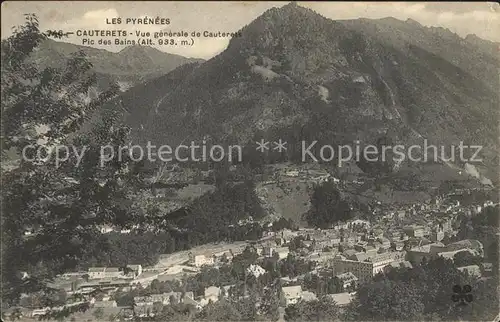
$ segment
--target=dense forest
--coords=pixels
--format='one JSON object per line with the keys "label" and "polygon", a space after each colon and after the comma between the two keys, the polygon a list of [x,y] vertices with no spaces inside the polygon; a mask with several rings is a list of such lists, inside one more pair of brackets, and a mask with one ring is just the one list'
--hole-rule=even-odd
{"label": "dense forest", "polygon": [[[237,225],[240,219],[252,217],[256,221],[264,215],[255,191],[253,181],[248,177],[239,183],[232,183],[222,175],[226,172],[216,170],[215,182],[216,190],[199,198],[188,206],[171,213],[163,213],[155,205],[145,207],[135,200],[145,188],[143,164],[135,162],[128,156],[104,164],[100,164],[100,147],[107,144],[116,148],[129,141],[130,129],[121,124],[114,111],[108,109],[90,129],[82,129],[93,113],[118,95],[118,87],[114,86],[94,98],[89,96],[89,90],[95,83],[92,65],[83,52],[76,52],[68,59],[67,64],[58,68],[45,67],[39,70],[37,65],[28,59],[40,43],[51,37],[61,38],[65,36],[64,32],[40,31],[37,16],[26,14],[26,23],[15,30],[12,36],[2,41],[2,92],[2,162],[16,165],[11,169],[2,171],[2,224],[3,228],[2,245],[2,267],[3,299],[15,303],[21,293],[41,290],[56,274],[95,265],[155,264],[160,253],[169,253],[210,242],[256,239],[262,237],[262,226],[255,224]],[[36,159],[35,151],[22,158],[21,153],[27,146],[45,149],[50,157],[46,163]],[[130,234],[101,234],[98,228],[103,225],[132,230]],[[53,158],[61,153],[60,148],[62,144],[73,146],[74,150],[62,155],[67,158],[63,164],[53,165]],[[50,129],[44,133],[36,130],[41,124]],[[74,151],[86,151],[79,161]],[[30,279],[20,279],[20,271],[26,272]],[[133,227],[141,227],[135,233]],[[26,230],[33,233],[25,236]]]}
{"label": "dense forest", "polygon": [[328,228],[338,222],[344,222],[352,218],[353,218],[353,211],[348,201],[343,199],[341,193],[333,182],[329,181],[315,186],[314,190],[311,197],[311,210],[306,215],[307,222],[312,226],[322,228]]}

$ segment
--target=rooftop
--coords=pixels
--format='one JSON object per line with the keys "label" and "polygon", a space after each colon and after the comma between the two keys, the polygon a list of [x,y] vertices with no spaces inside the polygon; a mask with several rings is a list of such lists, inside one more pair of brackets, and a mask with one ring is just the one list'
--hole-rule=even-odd
{"label": "rooftop", "polygon": [[480,266],[474,265],[470,265],[468,266],[458,267],[458,270],[463,271],[461,272],[467,271],[470,275],[481,276],[481,271],[479,267]]}
{"label": "rooftop", "polygon": [[343,280],[350,280],[352,279],[357,280],[358,278],[351,272],[345,272],[347,273],[343,273],[335,276],[338,277],[336,278]]}
{"label": "rooftop", "polygon": [[285,295],[285,297],[298,297],[302,292],[302,288],[299,284],[298,286],[290,286],[282,287],[282,290]]}
{"label": "rooftop", "polygon": [[330,294],[327,296],[334,300],[337,304],[337,305],[342,306],[348,305],[352,301],[353,297],[348,293],[346,292],[344,293]]}

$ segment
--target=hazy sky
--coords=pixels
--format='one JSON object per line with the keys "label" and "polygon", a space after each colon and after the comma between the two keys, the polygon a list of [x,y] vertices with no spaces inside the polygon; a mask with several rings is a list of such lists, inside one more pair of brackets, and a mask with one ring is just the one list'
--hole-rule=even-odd
{"label": "hazy sky", "polygon": [[[103,1],[80,1],[76,2],[66,1],[7,1],[2,3],[1,17],[2,39],[10,35],[12,27],[22,23],[24,13],[34,13],[38,15],[42,29],[62,29],[66,31],[74,31],[78,29],[118,29],[133,32],[137,30],[153,32],[163,29],[174,31],[194,31],[235,32],[271,7],[281,7],[288,2],[189,2]],[[411,18],[426,26],[442,26],[460,35],[475,34],[482,38],[500,42],[500,7],[499,3],[421,2],[298,2],[299,5],[310,8],[330,19],[381,18],[390,16],[404,20]],[[164,47],[159,49],[172,53],[190,57],[210,58],[226,48],[230,38],[195,38],[195,44],[191,47]],[[120,17],[125,18],[135,18],[144,16],[170,18],[171,22],[169,26],[144,25],[106,25],[106,18]],[[94,46],[114,51],[122,50],[123,46]],[[65,41],[81,44],[81,37],[74,36]]]}

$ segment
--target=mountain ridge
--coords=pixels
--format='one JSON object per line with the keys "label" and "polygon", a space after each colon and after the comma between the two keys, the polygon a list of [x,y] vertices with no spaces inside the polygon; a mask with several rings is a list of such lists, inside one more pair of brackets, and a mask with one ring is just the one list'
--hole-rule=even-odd
{"label": "mountain ridge", "polygon": [[57,67],[64,63],[68,56],[80,50],[86,54],[88,59],[93,65],[93,69],[96,73],[98,77],[98,86],[100,90],[107,88],[112,81],[116,81],[125,86],[122,90],[163,75],[186,63],[201,62],[205,60],[194,58],[188,58],[178,55],[167,53],[151,47],[139,46],[127,46],[120,51],[115,53],[105,49],[78,45],[70,43],[48,39],[42,43],[31,58],[39,67]]}
{"label": "mountain ridge", "polygon": [[[395,19],[382,19],[376,27],[365,19],[353,21],[332,21],[309,9],[293,5],[287,5],[280,8],[272,8],[241,29],[241,37],[231,39],[226,50],[195,68],[177,81],[175,91],[159,96],[152,105],[146,107],[150,116],[137,139],[174,144],[208,135],[216,140],[225,140],[246,143],[261,135],[270,138],[277,135],[300,135],[338,144],[360,139],[368,144],[385,137],[404,144],[419,143],[426,137],[433,143],[449,146],[460,141],[479,143],[485,146],[485,167],[493,175],[498,159],[497,128],[495,122],[498,118],[498,96],[493,89],[496,84],[492,70],[499,62],[469,42],[437,34],[432,29]],[[136,105],[142,99],[139,92],[130,106]],[[449,54],[445,48],[458,49]],[[402,37],[393,31],[402,30]],[[131,126],[137,130],[137,125],[132,122]],[[479,77],[487,70],[485,77]]]}

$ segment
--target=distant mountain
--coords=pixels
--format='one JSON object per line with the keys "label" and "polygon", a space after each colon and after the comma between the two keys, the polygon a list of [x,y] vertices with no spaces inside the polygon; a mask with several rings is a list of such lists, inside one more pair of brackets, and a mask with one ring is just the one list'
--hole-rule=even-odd
{"label": "distant mountain", "polygon": [[[473,38],[463,39],[443,28],[427,28],[411,20],[405,22],[390,18],[375,20],[332,21],[308,9],[290,4],[280,8],[270,9],[241,30],[242,36],[231,40],[227,49],[208,61],[184,70],[174,80],[164,77],[142,86],[117,104],[115,108],[124,108],[132,115],[137,114],[133,110],[138,108],[148,118],[127,118],[138,141],[173,145],[187,139],[199,139],[207,134],[216,141],[251,142],[258,137],[276,138],[285,137],[291,143],[306,139],[332,144],[352,144],[355,139],[369,145],[384,141],[407,146],[414,144],[422,145],[425,138],[431,144],[444,146],[446,155],[450,154],[450,145],[463,141],[467,144],[483,145],[482,157],[486,161],[477,168],[491,178],[496,178],[499,151],[498,140],[498,68],[500,64],[497,56],[492,56],[487,42]],[[458,163],[442,166],[457,173],[466,166]],[[298,148],[289,147],[288,157],[292,159]],[[380,172],[360,162],[365,171]],[[406,165],[390,164],[393,172]],[[471,175],[483,176],[469,170]],[[419,175],[427,171],[419,168]]]}
{"label": "distant mountain", "polygon": [[442,27],[425,27],[414,20],[409,19],[405,22],[394,18],[384,18],[382,19],[359,19],[342,21],[343,24],[351,28],[367,34],[388,46],[392,46],[400,50],[405,51],[409,44],[417,46],[429,52],[444,58],[449,62],[459,67],[481,81],[494,90],[498,90],[493,86],[498,83],[498,74],[497,70],[500,59],[499,51],[500,43],[484,40],[474,35],[469,35],[463,38],[447,29]]}
{"label": "distant mountain", "polygon": [[42,67],[48,66],[53,67],[61,66],[66,60],[70,54],[81,50],[85,52],[89,60],[93,65],[98,78],[98,87],[101,89],[108,87],[110,81],[117,81],[123,90],[124,90],[143,82],[161,76],[186,63],[202,62],[202,59],[195,59],[167,53],[163,52],[151,47],[143,46],[130,46],[125,48],[118,53],[114,53],[106,50],[72,44],[48,39],[41,44],[32,57],[33,60]]}
{"label": "distant mountain", "polygon": [[149,121],[153,118],[157,111],[157,107],[161,105],[162,101],[168,98],[187,75],[201,65],[197,62],[183,64],[170,72],[157,78],[152,79],[132,87],[122,94],[106,107],[116,110],[123,117],[123,121],[127,124],[132,124],[136,134],[140,133],[144,133]]}

